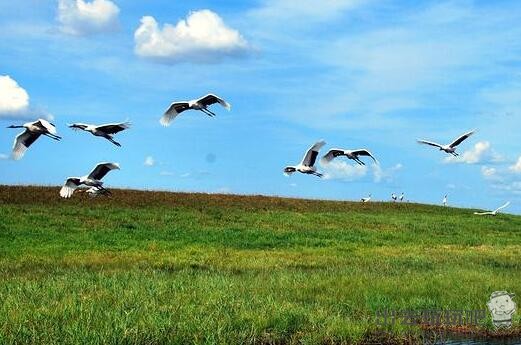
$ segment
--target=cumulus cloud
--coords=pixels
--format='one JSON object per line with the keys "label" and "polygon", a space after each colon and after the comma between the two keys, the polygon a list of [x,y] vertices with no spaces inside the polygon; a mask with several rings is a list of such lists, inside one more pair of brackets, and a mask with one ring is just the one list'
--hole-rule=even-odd
{"label": "cumulus cloud", "polygon": [[491,163],[496,163],[502,161],[502,157],[495,151],[491,147],[490,142],[486,141],[481,141],[476,143],[472,149],[466,151],[461,155],[456,157],[452,156],[444,158],[445,163],[463,163],[468,164]]}
{"label": "cumulus cloud", "polygon": [[147,156],[145,159],[144,164],[145,166],[150,167],[154,166],[155,165],[155,161],[153,157],[151,156]]}
{"label": "cumulus cloud", "polygon": [[380,182],[383,180],[387,182],[391,182],[393,180],[395,173],[402,169],[403,167],[402,163],[398,163],[393,166],[387,169],[383,169],[380,165],[373,165],[374,169],[373,171],[374,179],[375,182]]}
{"label": "cumulus cloud", "polygon": [[179,21],[175,26],[167,23],[161,28],[153,16],[143,16],[140,25],[134,34],[135,44],[135,52],[138,56],[165,63],[172,63],[188,61],[195,62],[216,62],[223,58],[244,55],[249,49],[249,45],[239,32],[227,26],[219,15],[209,10],[192,11],[185,19]]}
{"label": "cumulus cloud", "polygon": [[365,176],[367,174],[368,170],[367,166],[356,164],[357,165],[349,164],[346,161],[334,160],[326,164],[322,164],[324,171],[324,179],[341,179],[351,181],[358,179]]}
{"label": "cumulus cloud", "polygon": [[509,167],[509,170],[514,173],[519,174],[521,174],[521,156],[520,156],[517,161],[516,163]]}
{"label": "cumulus cloud", "polygon": [[324,179],[339,179],[341,180],[352,181],[360,179],[372,172],[374,182],[378,183],[383,181],[387,182],[391,182],[396,172],[402,169],[403,165],[399,163],[389,168],[385,169],[377,164],[368,165],[350,164],[348,162],[340,160],[334,160],[328,163],[321,163],[322,168],[323,166]]}
{"label": "cumulus cloud", "polygon": [[94,0],[89,2],[84,0],[59,0],[58,7],[58,13],[57,18],[60,23],[60,29],[63,33],[73,35],[80,36],[116,30],[118,23],[118,15],[120,10],[116,4],[109,0]]}
{"label": "cumulus cloud", "polygon": [[484,177],[489,179],[494,177],[496,175],[497,171],[497,169],[492,167],[482,166],[481,168],[481,172]]}
{"label": "cumulus cloud", "polygon": [[24,89],[13,79],[9,75],[1,76],[0,74],[0,117],[15,117],[26,114],[28,110],[29,106],[29,96],[25,89]]}

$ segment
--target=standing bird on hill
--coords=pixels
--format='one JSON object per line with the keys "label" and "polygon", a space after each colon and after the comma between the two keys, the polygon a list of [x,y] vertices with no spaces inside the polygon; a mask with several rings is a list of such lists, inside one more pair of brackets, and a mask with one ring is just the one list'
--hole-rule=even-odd
{"label": "standing bird on hill", "polygon": [[397,201],[397,197],[395,193],[392,193],[391,197],[394,203],[395,202]]}
{"label": "standing bird on hill", "polygon": [[52,139],[59,141],[61,137],[57,135],[57,133],[55,125],[43,119],[38,119],[37,121],[31,122],[26,123],[22,125],[11,125],[6,128],[25,128],[25,131],[16,136],[13,147],[12,154],[13,159],[18,160],[22,158],[28,148],[42,135],[48,136]]}
{"label": "standing bird on hill", "polygon": [[105,192],[109,192],[103,187],[103,182],[100,180],[110,171],[116,169],[121,169],[117,163],[99,163],[88,175],[81,177],[69,177],[65,182],[63,186],[60,191],[60,196],[64,198],[70,198],[74,192],[77,187],[81,185],[85,185],[91,187],[95,187]]}
{"label": "standing bird on hill", "polygon": [[458,156],[459,154],[455,152],[456,148],[460,144],[474,133],[476,131],[471,131],[469,132],[464,134],[459,137],[452,142],[452,143],[444,145],[429,141],[423,140],[417,140],[418,143],[432,146],[437,147],[441,150],[454,156]]}
{"label": "standing bird on hill", "polygon": [[111,142],[116,146],[121,147],[121,144],[113,140],[113,135],[126,129],[130,128],[130,122],[125,122],[123,123],[117,123],[98,125],[93,125],[80,123],[68,124],[69,127],[75,130],[81,130],[89,132],[95,136],[103,137]]}
{"label": "standing bird on hill", "polygon": [[322,156],[321,162],[325,163],[329,163],[331,161],[335,158],[341,156],[345,156],[349,159],[353,160],[360,165],[365,165],[365,163],[360,160],[359,156],[366,156],[371,157],[376,164],[378,164],[377,160],[374,157],[367,149],[347,150],[335,148],[329,150],[327,154],[323,158]]}
{"label": "standing bird on hill", "polygon": [[402,192],[399,198],[400,202],[403,202],[404,198],[404,193]]}
{"label": "standing bird on hill", "polygon": [[317,142],[311,147],[308,150],[304,156],[300,164],[296,166],[288,166],[284,168],[284,174],[289,175],[295,172],[299,172],[305,174],[311,174],[319,177],[323,177],[323,174],[316,172],[316,168],[314,165],[320,149],[325,145],[325,142],[322,140]]}
{"label": "standing bird on hill", "polygon": [[442,201],[443,206],[447,206],[448,202],[448,195],[445,195]]}
{"label": "standing bird on hill", "polygon": [[475,215],[485,215],[496,216],[501,209],[505,208],[510,205],[510,201],[493,211],[481,212],[474,212]]}
{"label": "standing bird on hill", "polygon": [[208,94],[198,99],[187,101],[173,102],[165,112],[160,121],[161,125],[165,126],[169,126],[171,121],[178,115],[183,112],[190,109],[202,111],[202,112],[211,117],[215,116],[216,114],[209,110],[208,106],[218,103],[222,106],[229,111],[231,109],[231,105],[223,99],[213,94]]}
{"label": "standing bird on hill", "polygon": [[371,199],[371,194],[369,194],[368,197],[365,197],[361,198],[361,202],[365,203],[370,201]]}

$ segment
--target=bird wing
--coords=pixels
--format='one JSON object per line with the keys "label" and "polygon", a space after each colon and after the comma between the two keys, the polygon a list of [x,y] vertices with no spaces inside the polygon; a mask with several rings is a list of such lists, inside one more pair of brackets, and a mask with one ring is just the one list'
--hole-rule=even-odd
{"label": "bird wing", "polygon": [[104,124],[96,127],[99,130],[108,134],[114,134],[129,128],[131,124],[129,122],[125,122],[123,123]]}
{"label": "bird wing", "polygon": [[26,151],[29,146],[33,143],[39,138],[41,134],[37,133],[30,132],[29,130],[26,130],[15,137],[12,153],[13,159],[18,160],[22,158]]}
{"label": "bird wing", "polygon": [[494,213],[490,212],[474,212],[474,215],[491,215]]}
{"label": "bird wing", "polygon": [[331,161],[335,158],[339,156],[344,154],[344,150],[338,149],[333,148],[328,151],[327,154],[322,157],[321,162],[325,163],[329,163]]}
{"label": "bird wing", "polygon": [[42,119],[38,119],[38,120],[35,124],[46,129],[50,134],[52,134],[56,135],[57,133],[55,125],[51,123],[46,120]]}
{"label": "bird wing", "polygon": [[423,144],[424,144],[437,147],[441,148],[442,146],[443,145],[434,142],[423,140],[417,140],[418,143]]}
{"label": "bird wing", "polygon": [[374,156],[366,149],[359,149],[351,151],[351,153],[357,156],[367,156],[371,157],[374,161],[375,163],[379,163],[378,162]]}
{"label": "bird wing", "polygon": [[496,213],[500,210],[504,208],[505,208],[510,205],[510,201],[506,202],[505,204],[498,208],[494,211],[492,212]]}
{"label": "bird wing", "polygon": [[218,103],[229,111],[231,109],[231,105],[223,99],[219,97],[214,94],[207,94],[196,101],[199,103],[206,106]]}
{"label": "bird wing", "polygon": [[189,103],[187,102],[173,102],[165,112],[162,117],[161,116],[160,123],[164,126],[169,126],[170,122],[178,115],[182,112],[186,110],[190,109]]}
{"label": "bird wing", "polygon": [[474,133],[476,131],[471,131],[462,135],[451,143],[449,146],[452,148],[457,146],[460,144]]}
{"label": "bird wing", "polygon": [[116,169],[120,169],[119,165],[116,163],[99,163],[90,173],[88,176],[89,179],[97,180],[101,180],[109,171]]}
{"label": "bird wing", "polygon": [[310,166],[310,167],[314,165],[320,149],[325,145],[325,141],[322,140],[317,142],[314,145],[309,148],[302,160],[301,164],[305,166]]}
{"label": "bird wing", "polygon": [[68,178],[65,182],[65,183],[60,190],[60,196],[64,198],[70,198],[72,195],[75,189],[81,184],[79,178],[71,177],[73,178]]}
{"label": "bird wing", "polygon": [[87,124],[79,123],[72,123],[74,124],[69,124],[68,127],[76,131],[79,130],[83,130],[88,126]]}

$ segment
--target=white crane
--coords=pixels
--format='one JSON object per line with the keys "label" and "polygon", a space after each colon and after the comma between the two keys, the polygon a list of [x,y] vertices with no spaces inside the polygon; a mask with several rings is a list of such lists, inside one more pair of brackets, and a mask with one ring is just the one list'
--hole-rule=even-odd
{"label": "white crane", "polygon": [[397,200],[397,195],[394,193],[392,193],[391,197],[394,202],[398,201]]}
{"label": "white crane", "polygon": [[400,202],[403,202],[404,198],[404,194],[403,191],[399,197]]}
{"label": "white crane", "polygon": [[365,197],[361,198],[361,202],[365,203],[370,201],[371,199],[371,194],[369,194],[368,197]]}
{"label": "white crane", "polygon": [[445,195],[442,201],[443,206],[447,206],[448,202],[448,195]]}
{"label": "white crane", "polygon": [[301,163],[295,166],[288,166],[284,168],[284,174],[289,175],[295,172],[299,172],[305,174],[311,174],[320,177],[324,175],[317,172],[314,165],[316,161],[319,151],[326,143],[322,140],[317,142],[312,146],[308,150],[302,159]]}
{"label": "white crane", "polygon": [[99,125],[95,125],[80,123],[75,123],[67,125],[71,128],[75,130],[81,130],[89,132],[95,136],[103,137],[111,142],[115,145],[119,147],[122,145],[114,140],[113,139],[113,135],[126,129],[130,128],[130,122],[124,122],[122,123],[115,123]]}
{"label": "white crane", "polygon": [[12,154],[13,159],[18,160],[22,158],[28,148],[42,135],[44,135],[58,141],[61,140],[61,137],[57,135],[57,133],[55,125],[43,119],[39,119],[33,122],[29,122],[22,125],[11,125],[6,128],[25,128],[25,131],[16,136],[15,140],[13,145]]}
{"label": "white crane", "polygon": [[161,125],[165,126],[169,126],[171,121],[178,115],[183,112],[190,109],[195,110],[201,111],[207,115],[212,117],[216,115],[216,114],[209,110],[208,106],[218,103],[226,109],[229,110],[231,109],[231,105],[223,99],[213,94],[208,94],[196,100],[174,102],[172,103],[161,118],[160,121]]}
{"label": "white crane", "polygon": [[378,164],[377,160],[374,157],[367,149],[362,149],[350,150],[334,148],[328,151],[328,153],[320,160],[324,163],[328,163],[337,157],[341,156],[345,156],[349,159],[353,160],[360,165],[365,165],[365,163],[360,160],[359,156],[367,156],[373,158],[374,162]]}
{"label": "white crane", "polygon": [[456,148],[460,144],[474,133],[475,131],[473,130],[462,135],[453,141],[452,143],[444,145],[429,141],[425,140],[417,140],[418,143],[438,147],[440,151],[444,151],[445,152],[453,155],[454,156],[458,156],[459,154],[455,152]]}
{"label": "white crane", "polygon": [[505,204],[493,211],[481,212],[474,212],[475,215],[485,215],[496,216],[500,210],[505,208],[510,205],[510,201],[509,201],[505,203]]}
{"label": "white crane", "polygon": [[117,163],[99,163],[88,175],[81,177],[68,177],[60,191],[60,196],[64,198],[70,198],[74,192],[77,187],[81,185],[85,185],[91,187],[95,187],[100,189],[106,191],[101,180],[109,171],[116,169],[121,169]]}

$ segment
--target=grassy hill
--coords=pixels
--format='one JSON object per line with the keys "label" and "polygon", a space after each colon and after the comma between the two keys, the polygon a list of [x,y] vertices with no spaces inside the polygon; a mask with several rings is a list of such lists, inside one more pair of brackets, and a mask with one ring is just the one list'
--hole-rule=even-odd
{"label": "grassy hill", "polygon": [[[379,310],[462,309],[484,309],[491,291],[502,290],[521,293],[521,217],[510,215],[486,218],[473,216],[469,210],[411,204],[316,201],[253,196],[216,195],[114,190],[112,198],[91,199],[80,194],[69,200],[60,200],[57,188],[0,186],[0,343],[66,344],[71,343],[153,344],[174,343],[366,343],[371,342],[412,343],[422,335],[417,327],[395,326],[384,334],[377,331],[374,314]],[[490,321],[473,331],[493,333]],[[517,313],[511,334],[520,333],[520,319]]]}

